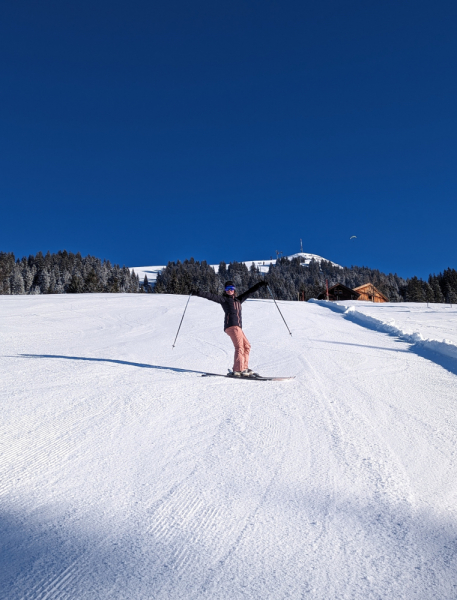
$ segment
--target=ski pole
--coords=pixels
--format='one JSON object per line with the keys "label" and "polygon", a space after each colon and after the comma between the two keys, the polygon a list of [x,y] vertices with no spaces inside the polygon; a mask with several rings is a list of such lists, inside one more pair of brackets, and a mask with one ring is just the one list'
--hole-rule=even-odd
{"label": "ski pole", "polygon": [[176,343],[177,338],[179,334],[180,329],[185,315],[190,298],[192,296],[192,292],[191,292],[187,301],[181,320],[172,348],[174,348]]}
{"label": "ski pole", "polygon": [[288,330],[290,335],[292,336],[292,333],[289,328],[278,306],[270,288],[268,284],[267,287],[274,302]]}

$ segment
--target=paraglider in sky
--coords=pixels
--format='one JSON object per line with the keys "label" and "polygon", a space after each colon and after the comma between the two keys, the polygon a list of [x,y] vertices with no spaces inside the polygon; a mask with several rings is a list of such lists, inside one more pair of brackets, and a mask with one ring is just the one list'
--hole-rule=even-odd
{"label": "paraglider in sky", "polygon": [[356,238],[356,236],[351,236],[350,239],[352,239]]}

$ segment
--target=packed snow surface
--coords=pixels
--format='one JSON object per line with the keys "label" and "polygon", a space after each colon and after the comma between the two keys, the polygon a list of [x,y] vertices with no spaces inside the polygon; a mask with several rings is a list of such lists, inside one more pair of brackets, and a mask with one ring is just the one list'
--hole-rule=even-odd
{"label": "packed snow surface", "polygon": [[423,337],[440,340],[447,339],[451,341],[457,346],[457,305],[426,303],[384,303],[378,304],[370,302],[352,301],[336,303],[362,313],[381,321],[398,327],[406,334],[420,333]]}
{"label": "packed snow surface", "polygon": [[[412,303],[390,304],[375,304],[368,302],[351,301],[332,303],[325,301],[319,301],[312,299],[311,301],[335,311],[342,312],[347,319],[369,328],[391,334],[411,344],[411,351],[428,356],[433,353],[435,362],[439,362],[439,357],[446,362],[451,358],[450,369],[457,361],[457,307],[441,304],[418,304]],[[432,336],[446,335],[448,337],[437,339]]]}
{"label": "packed snow surface", "polygon": [[[142,284],[145,276],[147,275],[149,283],[155,283],[158,274],[166,267],[163,265],[161,266],[147,266],[133,267],[131,270],[135,272],[139,277]],[[276,259],[265,260],[245,261],[248,270],[252,264],[255,264],[261,273],[268,273],[270,264],[276,264]],[[297,253],[286,257],[290,259],[301,257],[303,264],[308,265],[313,259],[320,262],[326,259],[318,255],[306,253]],[[217,273],[220,265],[219,264],[215,265],[211,265]],[[332,262],[332,266],[341,266]]]}
{"label": "packed snow surface", "polygon": [[[2,322],[0,368],[1,421],[0,482],[1,503],[0,544],[0,597],[10,600],[95,599],[366,599],[449,600],[457,598],[457,360],[430,351],[418,354],[410,341],[353,319],[333,304],[278,302],[294,336],[290,337],[273,302],[249,299],[243,306],[244,330],[252,345],[251,366],[264,375],[297,377],[289,382],[242,381],[201,376],[204,371],[223,373],[232,365],[232,344],[223,330],[223,313],[217,304],[191,297],[175,350],[172,345],[187,298],[180,295],[84,295],[0,296]],[[414,331],[427,326],[426,338],[440,339],[455,333],[455,314],[438,307],[409,309]],[[399,331],[405,324],[395,311],[400,304],[367,308],[372,318],[396,318]]]}

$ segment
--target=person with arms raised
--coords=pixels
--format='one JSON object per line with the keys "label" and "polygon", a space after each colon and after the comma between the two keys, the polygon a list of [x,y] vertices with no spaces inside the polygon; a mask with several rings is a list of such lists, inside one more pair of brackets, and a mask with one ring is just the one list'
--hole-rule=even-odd
{"label": "person with arms raised", "polygon": [[198,289],[192,289],[191,294],[220,304],[225,313],[224,324],[224,331],[230,338],[235,348],[235,352],[233,369],[228,376],[237,377],[249,377],[254,378],[259,376],[248,368],[249,358],[251,346],[242,329],[242,310],[241,305],[246,299],[260,289],[268,285],[266,281],[261,281],[257,283],[252,287],[238,296],[236,293],[236,288],[232,281],[226,281],[224,293],[221,295],[199,291]]}

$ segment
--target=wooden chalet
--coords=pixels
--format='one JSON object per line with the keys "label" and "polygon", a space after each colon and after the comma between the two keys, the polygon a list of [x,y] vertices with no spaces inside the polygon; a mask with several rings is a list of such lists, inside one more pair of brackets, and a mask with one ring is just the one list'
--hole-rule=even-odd
{"label": "wooden chalet", "polygon": [[[328,293],[328,299],[332,301],[343,300],[358,300],[360,295],[358,291],[352,289],[340,283],[339,283],[329,288]],[[326,292],[322,292],[317,298],[324,301],[327,297]]]}
{"label": "wooden chalet", "polygon": [[379,303],[389,302],[389,299],[372,284],[371,283],[367,283],[363,285],[355,288],[354,287],[354,291],[359,293],[359,297],[357,299],[361,301],[368,301],[372,302]]}

